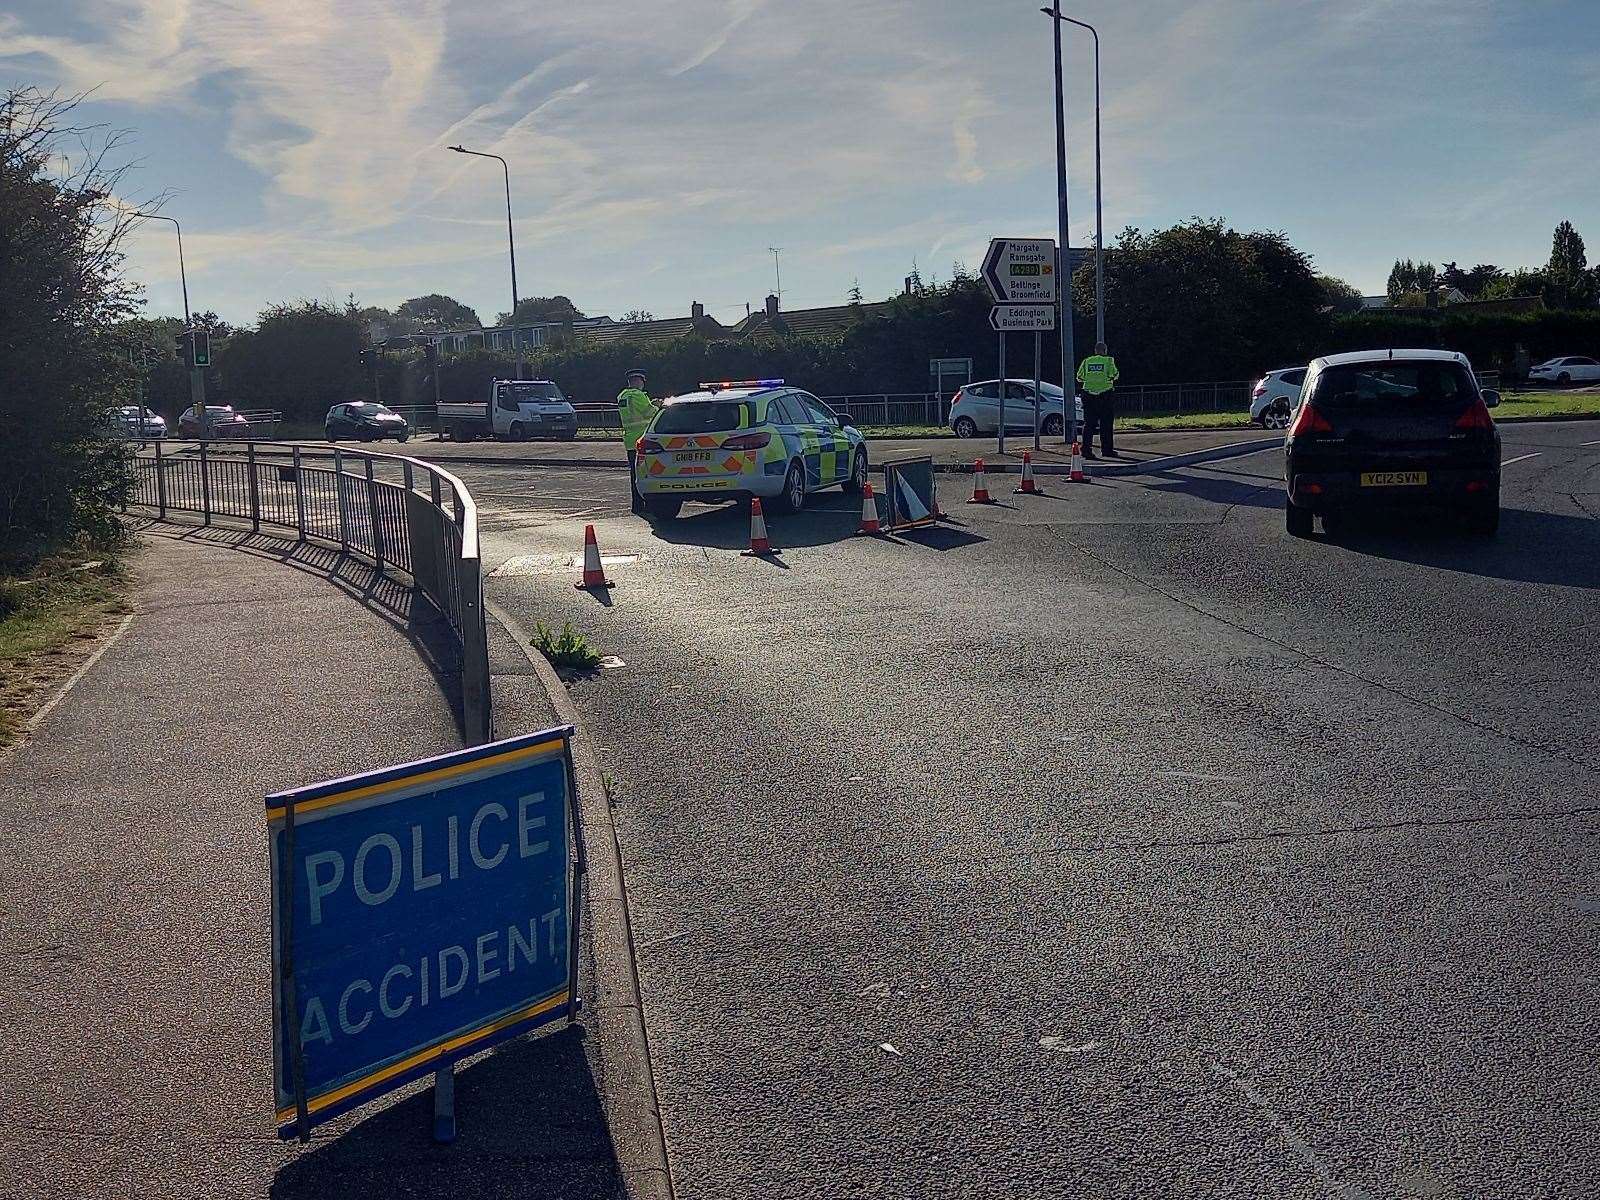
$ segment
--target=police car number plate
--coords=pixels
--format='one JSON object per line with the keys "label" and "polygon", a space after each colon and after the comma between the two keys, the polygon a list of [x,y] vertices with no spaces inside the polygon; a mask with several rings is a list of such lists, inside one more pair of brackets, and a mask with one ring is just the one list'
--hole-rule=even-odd
{"label": "police car number plate", "polygon": [[676,452],[674,461],[679,463],[692,462],[709,462],[712,458],[712,453],[708,451],[694,451],[690,452]]}

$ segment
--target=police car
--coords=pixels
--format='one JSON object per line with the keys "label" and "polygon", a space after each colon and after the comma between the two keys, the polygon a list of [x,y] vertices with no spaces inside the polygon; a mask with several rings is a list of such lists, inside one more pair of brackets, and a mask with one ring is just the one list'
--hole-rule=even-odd
{"label": "police car", "polygon": [[865,440],[846,414],[836,414],[812,394],[785,385],[782,379],[702,383],[700,390],[667,399],[636,447],[635,483],[651,514],[665,518],[676,517],[684,500],[711,502],[759,496],[787,513],[802,510],[807,494],[836,485],[851,493],[861,491],[870,468]]}

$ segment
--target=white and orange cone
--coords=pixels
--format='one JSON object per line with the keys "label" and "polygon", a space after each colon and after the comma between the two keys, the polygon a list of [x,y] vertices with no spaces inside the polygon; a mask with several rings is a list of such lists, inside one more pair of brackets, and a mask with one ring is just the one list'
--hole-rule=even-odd
{"label": "white and orange cone", "polygon": [[579,590],[611,587],[611,583],[605,576],[597,543],[594,526],[590,523],[585,529],[584,561],[582,579],[574,585]]}
{"label": "white and orange cone", "polygon": [[857,531],[858,535],[880,535],[882,531],[871,480],[864,482],[862,496],[862,512],[860,525]]}
{"label": "white and orange cone", "polygon": [[1025,450],[1023,454],[1021,480],[1015,491],[1020,494],[1040,494],[1035,482],[1031,458],[1031,452]]}
{"label": "white and orange cone", "polygon": [[759,496],[751,498],[751,523],[750,548],[740,553],[745,556],[770,556],[779,553],[771,545],[768,536],[762,508],[761,500]]}
{"label": "white and orange cone", "polygon": [[987,488],[984,459],[979,458],[974,461],[973,476],[973,490],[969,503],[980,504],[989,504],[994,502]]}
{"label": "white and orange cone", "polygon": [[1075,440],[1072,444],[1069,481],[1081,482],[1085,480],[1084,465],[1081,441]]}

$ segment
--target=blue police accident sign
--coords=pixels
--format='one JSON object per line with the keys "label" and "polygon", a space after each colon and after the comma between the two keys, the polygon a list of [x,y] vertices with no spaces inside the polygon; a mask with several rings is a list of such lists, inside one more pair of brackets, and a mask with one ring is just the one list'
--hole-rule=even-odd
{"label": "blue police accident sign", "polygon": [[377,1095],[485,1048],[573,1013],[576,994],[576,879],[569,847],[576,844],[568,726],[274,795],[267,799],[273,893],[274,1011],[274,1080],[280,1137],[306,1136],[311,1128]]}

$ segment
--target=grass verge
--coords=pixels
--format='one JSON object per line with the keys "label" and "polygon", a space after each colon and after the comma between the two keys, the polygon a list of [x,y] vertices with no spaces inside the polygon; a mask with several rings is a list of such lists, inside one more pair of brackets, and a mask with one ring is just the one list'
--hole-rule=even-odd
{"label": "grass verge", "polygon": [[1600,416],[1600,392],[1528,392],[1524,393],[1502,393],[1502,403],[1492,412],[1496,421],[1536,420],[1569,417]]}
{"label": "grass verge", "polygon": [[120,559],[108,551],[74,550],[48,557],[24,574],[0,576],[0,747],[15,741],[51,689],[75,671],[107,628],[129,610],[128,597],[129,581]]}

